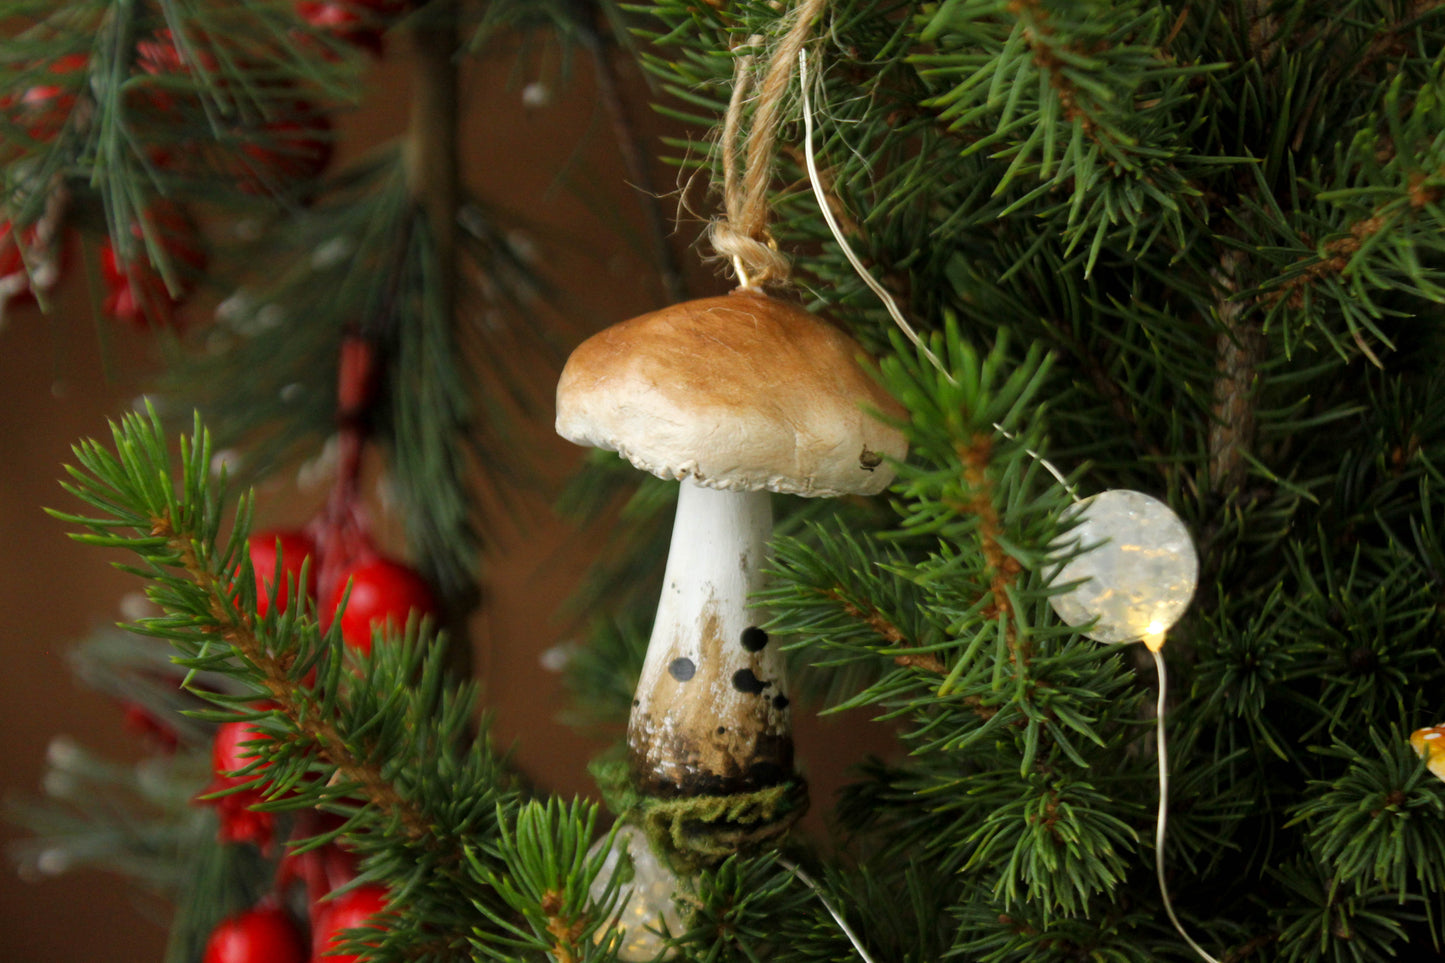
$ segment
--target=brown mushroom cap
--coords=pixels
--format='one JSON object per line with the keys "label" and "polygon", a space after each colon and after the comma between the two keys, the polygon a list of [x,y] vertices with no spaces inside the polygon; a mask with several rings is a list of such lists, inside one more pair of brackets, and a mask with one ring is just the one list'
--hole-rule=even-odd
{"label": "brown mushroom cap", "polygon": [[902,434],[869,411],[900,418],[903,409],[861,368],[862,348],[845,333],[799,307],[750,291],[740,290],[728,295],[689,301],[619,323],[585,340],[570,356],[557,387],[557,432],[574,443],[617,451],[637,467],[664,478],[691,480],[718,489],[773,491],[811,496],[878,493],[894,475],[884,456],[903,459],[908,446]]}

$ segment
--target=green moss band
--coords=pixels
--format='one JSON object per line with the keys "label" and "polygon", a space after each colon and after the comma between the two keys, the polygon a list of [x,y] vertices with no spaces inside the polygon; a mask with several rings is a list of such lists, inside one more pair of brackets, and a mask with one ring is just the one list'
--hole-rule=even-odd
{"label": "green moss band", "polygon": [[610,759],[593,762],[592,771],[607,803],[620,819],[633,822],[644,830],[657,853],[664,857],[676,872],[692,872],[717,863],[731,855],[763,846],[784,835],[808,809],[809,801],[806,781],[799,779],[746,793],[663,798],[640,794],[628,783],[626,762]]}
{"label": "green moss band", "polygon": [[668,798],[640,797],[635,818],[660,854],[664,855],[676,870],[695,870],[720,862],[728,856],[763,846],[784,835],[807,810],[809,801],[806,781],[796,780],[752,792],[721,796],[703,796]]}

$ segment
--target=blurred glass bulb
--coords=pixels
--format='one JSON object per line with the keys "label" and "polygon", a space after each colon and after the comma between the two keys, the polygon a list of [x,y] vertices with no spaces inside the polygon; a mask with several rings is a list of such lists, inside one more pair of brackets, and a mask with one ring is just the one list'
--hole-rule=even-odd
{"label": "blurred glass bulb", "polygon": [[[679,879],[655,853],[642,830],[631,824],[624,824],[616,831],[611,849],[589,891],[594,901],[602,899],[609,882],[623,860],[630,862],[633,872],[631,879],[621,884],[612,927],[599,930],[598,939],[604,939],[614,931],[622,934],[617,958],[626,963],[646,963],[655,959],[665,948],[664,938],[657,930],[665,928],[673,936],[683,931],[683,921],[674,898],[681,885]],[[605,838],[595,843],[588,855],[594,855],[608,844]]]}
{"label": "blurred glass bulb", "polygon": [[1074,586],[1049,598],[1058,618],[1073,627],[1093,622],[1084,635],[1108,643],[1158,639],[1182,616],[1193,596],[1198,576],[1198,560],[1192,540],[1182,521],[1164,502],[1134,490],[1109,490],[1085,500],[1065,514],[1065,520],[1078,522],[1054,548],[1082,549],[1050,578],[1050,584]]}

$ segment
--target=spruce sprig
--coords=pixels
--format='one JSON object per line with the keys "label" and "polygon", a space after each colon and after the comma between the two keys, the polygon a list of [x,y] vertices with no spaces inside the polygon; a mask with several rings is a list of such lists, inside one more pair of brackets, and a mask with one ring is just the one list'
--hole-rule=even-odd
{"label": "spruce sprig", "polygon": [[485,875],[521,924],[499,914],[489,914],[496,929],[475,934],[473,947],[487,959],[512,960],[519,949],[548,954],[557,963],[574,963],[601,958],[594,944],[603,943],[601,929],[612,915],[620,880],[614,878],[597,900],[589,892],[608,855],[614,835],[605,836],[606,844],[591,852],[598,816],[596,805],[577,802],[566,804],[554,799],[543,802],[529,802],[512,814],[498,812],[499,831],[492,860],[475,862],[476,871]]}
{"label": "spruce sprig", "polygon": [[[339,627],[323,636],[302,605],[257,619],[255,578],[245,544],[251,505],[249,495],[239,499],[232,531],[223,542],[225,474],[212,485],[210,440],[197,415],[192,435],[180,438],[180,483],[172,482],[171,462],[159,416],[149,404],[145,414],[131,413],[111,426],[115,455],[91,439],[75,447],[78,465],[68,467],[67,491],[105,514],[90,516],[51,511],[58,519],[90,529],[71,537],[97,547],[129,549],[143,564],[122,566],[151,580],[146,592],[166,613],[134,624],[135,631],[168,640],[188,668],[226,672],[246,690],[243,694],[211,695],[214,702],[231,708],[216,717],[285,725],[290,738],[273,742],[303,747],[301,753],[267,747],[257,754],[256,772],[289,759],[301,765],[268,773],[265,782],[287,788],[300,784],[311,754],[325,760],[343,780],[344,792],[323,786],[310,789],[314,801],[340,801],[358,789],[416,840],[429,835],[428,818],[384,778],[371,748],[377,737],[355,740],[340,721],[345,651],[339,644]],[[439,698],[437,671],[426,671],[415,638],[408,643],[388,648],[400,656],[366,663],[367,675],[422,672],[419,685],[410,688],[425,716]],[[259,699],[273,700],[278,712],[244,706]],[[392,723],[398,733],[407,720],[399,711]],[[316,687],[310,690],[302,680],[315,670]],[[403,707],[393,697],[376,708]],[[380,729],[380,714],[370,722]]]}
{"label": "spruce sprig", "polygon": [[1348,768],[1336,779],[1312,783],[1312,793],[1299,805],[1294,822],[1307,827],[1309,846],[1321,865],[1333,868],[1333,886],[1361,896],[1382,888],[1402,901],[1417,902],[1433,914],[1437,909],[1426,894],[1445,887],[1445,797],[1440,784],[1410,747],[1407,737],[1397,729],[1370,732],[1371,753],[1337,740],[1320,753],[1343,762]]}
{"label": "spruce sprig", "polygon": [[401,638],[379,639],[369,657],[358,657],[343,644],[337,626],[321,633],[313,611],[303,603],[256,618],[256,585],[245,544],[250,496],[240,497],[228,536],[224,476],[213,480],[210,438],[197,417],[192,434],[181,438],[178,468],[171,462],[160,417],[149,407],[112,425],[113,452],[90,440],[77,445],[66,488],[95,513],[51,513],[84,529],[72,536],[87,544],[129,550],[139,561],[120,565],[150,580],[148,593],[165,614],[138,622],[132,630],[168,640],[180,665],[225,675],[234,691],[201,693],[219,707],[203,714],[212,721],[248,721],[259,735],[248,747],[256,758],[236,775],[266,793],[262,808],[280,811],[319,809],[342,817],[338,827],[299,845],[307,848],[344,833],[366,860],[365,878],[383,880],[406,908],[386,934],[381,959],[445,958],[452,949],[417,957],[415,947],[454,947],[465,940],[477,905],[495,905],[503,913],[487,879],[471,870],[466,852],[486,851],[498,831],[497,816],[518,804],[517,779],[481,736],[474,735],[476,686],[456,683],[445,673],[443,646],[414,623]]}
{"label": "spruce sprig", "polygon": [[[965,139],[967,152],[982,152],[1005,162],[994,191],[1006,191],[1016,178],[1027,177],[1041,187],[1067,190],[1067,199],[1055,207],[1066,222],[1069,249],[1088,240],[1091,266],[1108,237],[1121,229],[1138,230],[1139,221],[1159,219],[1167,235],[1182,243],[1186,217],[1179,198],[1193,193],[1182,167],[1199,167],[1189,145],[1191,82],[1221,65],[1177,62],[1169,48],[1176,24],[1164,5],[1005,3],[988,0],[955,0],[926,10],[918,37],[928,49],[913,56],[920,75],[935,93],[923,104],[937,111],[939,119]],[[1030,197],[1043,193],[1029,184]]]}
{"label": "spruce sprig", "polygon": [[1282,897],[1269,906],[1273,932],[1257,940],[1260,945],[1273,945],[1274,958],[1287,963],[1349,963],[1397,958],[1408,939],[1407,926],[1424,920],[1424,914],[1410,905],[1402,906],[1396,896],[1380,885],[1358,895],[1335,886],[1331,869],[1304,858],[1270,871],[1269,876]]}

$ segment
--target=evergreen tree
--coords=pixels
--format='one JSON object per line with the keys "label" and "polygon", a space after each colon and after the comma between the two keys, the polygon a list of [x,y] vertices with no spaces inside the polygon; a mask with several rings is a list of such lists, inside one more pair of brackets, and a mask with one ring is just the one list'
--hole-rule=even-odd
{"label": "evergreen tree", "polygon": [[[596,805],[547,797],[524,781],[478,730],[475,690],[415,618],[361,651],[322,604],[279,605],[246,540],[249,499],[229,522],[230,490],[211,476],[211,437],[198,420],[174,454],[159,414],[127,415],[110,443],[82,443],[70,484],[83,539],[128,549],[165,614],[132,627],[171,644],[205,722],[252,725],[228,799],[252,790],[293,841],[286,863],[316,895],[328,852],[356,861],[354,885],[385,887],[387,915],[353,946],[375,960],[634,958],[640,920],[667,909],[665,952],[696,960],[1032,961],[1198,959],[1300,961],[1438,958],[1445,877],[1445,790],[1409,737],[1433,723],[1440,658],[1445,391],[1439,371],[1445,168],[1445,9],[1421,2],[1140,3],[659,0],[624,11],[663,108],[690,129],[674,159],[717,186],[715,248],[779,303],[800,300],[847,328],[875,357],[909,450],[885,499],[778,499],[760,645],[784,645],[798,681],[792,713],[864,707],[897,731],[903,753],[862,767],[833,812],[838,837],[825,843],[772,832],[797,815],[799,782],[781,778],[700,800],[646,798],[613,757],[595,766],[619,825],[609,836]],[[68,184],[105,215],[125,263],[143,248],[174,292],[187,264],[151,230],[129,231],[151,190],[168,198],[223,172],[243,196],[250,181],[212,163],[203,175],[157,161],[154,148],[186,130],[131,127],[151,84],[212,126],[224,161],[296,95],[263,78],[262,62],[327,90],[340,61],[310,55],[281,6],[95,3],[37,33],[8,89],[24,90],[77,48],[91,56],[57,134],[26,113],[7,168],[13,224],[44,223],[46,184]],[[475,551],[458,439],[492,426],[467,412],[462,371],[446,369],[457,291],[435,282],[473,241],[493,269],[510,255],[468,217],[445,172],[454,147],[428,143],[334,185],[310,207],[269,187],[258,194],[291,233],[360,231],[355,262],[400,265],[366,275],[330,339],[284,353],[311,366],[357,336],[384,357],[390,407],[364,423],[383,426],[407,521],[448,618],[464,610]],[[1167,634],[1168,693],[1142,648],[1099,642],[1055,615],[1075,500],[1113,489],[1147,492],[1170,504],[1191,533],[1200,568],[1193,604]],[[648,478],[632,497],[638,520],[588,596],[613,604],[569,667],[581,705],[595,719],[627,714],[651,616],[672,483]],[[188,866],[165,870],[181,900],[173,959],[195,959],[216,922],[271,884],[263,846],[214,843],[186,821]],[[336,361],[302,417],[256,402],[214,430],[257,439],[265,467],[332,430]],[[163,16],[174,37],[227,37],[268,57],[217,56],[217,70],[141,71],[137,40]],[[538,17],[605,50],[588,5],[491,3],[479,29]],[[603,455],[574,499],[583,510],[639,482],[636,471]],[[444,52],[460,43],[453,8],[427,3],[411,15]],[[233,371],[276,353],[252,322],[218,364]],[[1156,836],[1165,747],[1172,775],[1167,835]],[[862,276],[866,270],[900,307],[909,338]],[[629,893],[657,885],[641,918]],[[681,153],[712,133],[715,151]],[[807,54],[806,104],[795,54]],[[626,838],[631,861],[607,857]]]}

